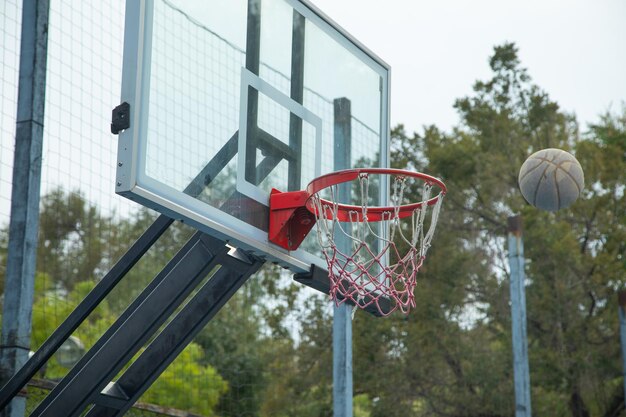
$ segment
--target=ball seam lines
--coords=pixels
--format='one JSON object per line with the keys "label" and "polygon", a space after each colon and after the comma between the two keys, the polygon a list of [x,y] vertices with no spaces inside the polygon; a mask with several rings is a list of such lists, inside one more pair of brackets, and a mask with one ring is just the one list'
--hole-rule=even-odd
{"label": "ball seam lines", "polygon": [[[532,205],[535,206],[536,206],[538,192],[540,187],[540,186],[539,182],[535,188]],[[541,175],[541,177],[545,177],[546,175],[546,171],[548,170],[549,166],[545,166],[544,170]],[[547,161],[550,162],[552,161]]]}
{"label": "ball seam lines", "polygon": [[[563,163],[570,162],[574,163],[577,161],[571,160],[565,160],[558,163],[554,163],[553,160],[550,160],[543,157],[533,157],[533,159],[539,160],[543,162],[547,162],[553,165],[558,169],[560,169],[568,176],[569,176],[578,189],[579,193],[582,193],[582,190],[576,179],[570,173],[570,172],[561,167]],[[518,179],[520,183],[526,176],[532,172],[537,168],[541,166],[541,164],[539,164],[525,172],[523,176]],[[544,172],[545,175],[545,169]]]}

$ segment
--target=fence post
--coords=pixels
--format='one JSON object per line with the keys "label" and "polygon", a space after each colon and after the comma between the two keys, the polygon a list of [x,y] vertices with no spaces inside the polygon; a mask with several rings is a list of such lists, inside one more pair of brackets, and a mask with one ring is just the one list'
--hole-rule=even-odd
{"label": "fence post", "polygon": [[[30,338],[38,232],[41,170],[46,74],[49,0],[23,0],[17,114],[10,217],[2,324],[2,334],[0,343],[0,376],[4,384],[26,361],[30,350]],[[16,396],[11,403],[1,412],[4,417],[22,417],[25,412],[26,398]]]}
{"label": "fence post", "polygon": [[618,292],[618,313],[620,328],[620,337],[622,357],[623,370],[622,374],[624,378],[623,385],[624,383],[624,397],[626,400],[626,290],[622,290]]}
{"label": "fence post", "polygon": [[510,286],[512,329],[515,397],[515,417],[531,417],[531,409],[530,386],[527,343],[526,314],[525,285],[524,257],[522,233],[522,219],[520,215],[508,218],[508,256],[510,268]]}

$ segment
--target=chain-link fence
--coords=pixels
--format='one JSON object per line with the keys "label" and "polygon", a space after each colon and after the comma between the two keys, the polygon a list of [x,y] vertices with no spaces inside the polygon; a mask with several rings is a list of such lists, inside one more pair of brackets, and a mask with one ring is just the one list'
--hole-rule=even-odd
{"label": "chain-link fence", "polygon": [[[203,417],[188,411],[149,403],[137,402],[134,407],[125,414],[128,417]],[[40,402],[49,394],[50,390],[54,388],[55,384],[53,381],[34,379],[29,384],[26,389],[19,394],[27,397],[26,414],[29,415]]]}
{"label": "chain-link fence", "polygon": [[[36,350],[158,215],[114,194],[117,140],[109,131],[111,111],[119,102],[121,81],[125,6],[123,0],[90,1],[52,0],[50,6],[39,237],[32,331],[30,347]],[[269,266],[244,287],[163,374],[127,416],[244,416],[292,414],[305,406],[300,395],[314,385],[314,398],[306,404],[328,410],[330,406],[330,384],[331,342],[329,320],[331,310],[325,298],[314,292],[292,285],[289,275]],[[194,231],[181,224],[175,224],[134,268],[107,298],[73,334],[72,343],[66,345],[45,366],[22,394],[27,396],[27,414],[31,413],[54,386],[111,325]],[[0,6],[0,251],[6,252],[10,209],[20,47],[21,1],[6,0]],[[222,56],[244,60],[242,52],[226,45]],[[304,363],[293,353],[304,348],[312,354]],[[0,282],[4,281],[6,256],[1,256]],[[315,96],[328,110],[332,112],[332,101]],[[168,126],[159,132],[167,134]],[[277,78],[285,76],[274,71]]]}
{"label": "chain-link fence", "polygon": [[13,160],[13,151],[14,145],[16,112],[20,41],[21,11],[18,0],[6,0],[0,6],[0,218],[3,224],[8,224],[10,206]]}

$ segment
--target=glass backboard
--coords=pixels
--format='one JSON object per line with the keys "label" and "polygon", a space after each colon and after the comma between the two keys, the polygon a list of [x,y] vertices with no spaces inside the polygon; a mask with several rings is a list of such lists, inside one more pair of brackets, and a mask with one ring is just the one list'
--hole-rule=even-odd
{"label": "glass backboard", "polygon": [[121,133],[119,138],[116,192],[140,203],[298,272],[305,272],[314,264],[325,267],[313,232],[295,252],[286,250],[268,242],[269,194],[273,187],[281,191],[302,190],[314,177],[337,170],[358,167],[387,167],[389,149],[389,67],[309,3],[293,0],[128,0],[127,4],[123,71],[122,102],[130,103],[130,127]]}

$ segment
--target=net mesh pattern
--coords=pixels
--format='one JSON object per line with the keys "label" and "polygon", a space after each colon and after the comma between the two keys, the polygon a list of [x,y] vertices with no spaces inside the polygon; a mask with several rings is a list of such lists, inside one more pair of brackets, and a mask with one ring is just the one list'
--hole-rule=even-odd
{"label": "net mesh pattern", "polygon": [[[408,195],[416,195],[407,192],[407,175],[390,175],[390,206],[388,211],[383,211],[381,221],[368,221],[369,202],[371,197],[370,186],[370,173],[361,173],[358,177],[357,193],[358,209],[345,210],[339,205],[346,193],[345,184],[334,185],[326,189],[324,197],[318,192],[311,198],[317,220],[317,237],[328,266],[330,282],[330,295],[337,305],[349,302],[360,308],[375,306],[381,315],[386,316],[398,310],[406,315],[415,305],[414,291],[416,286],[417,274],[423,263],[434,234],[443,198],[444,192],[440,191],[433,205],[423,204],[407,213],[402,207]],[[431,200],[435,185],[424,180],[417,191],[421,201]],[[348,221],[341,221],[340,210],[346,211]]]}

